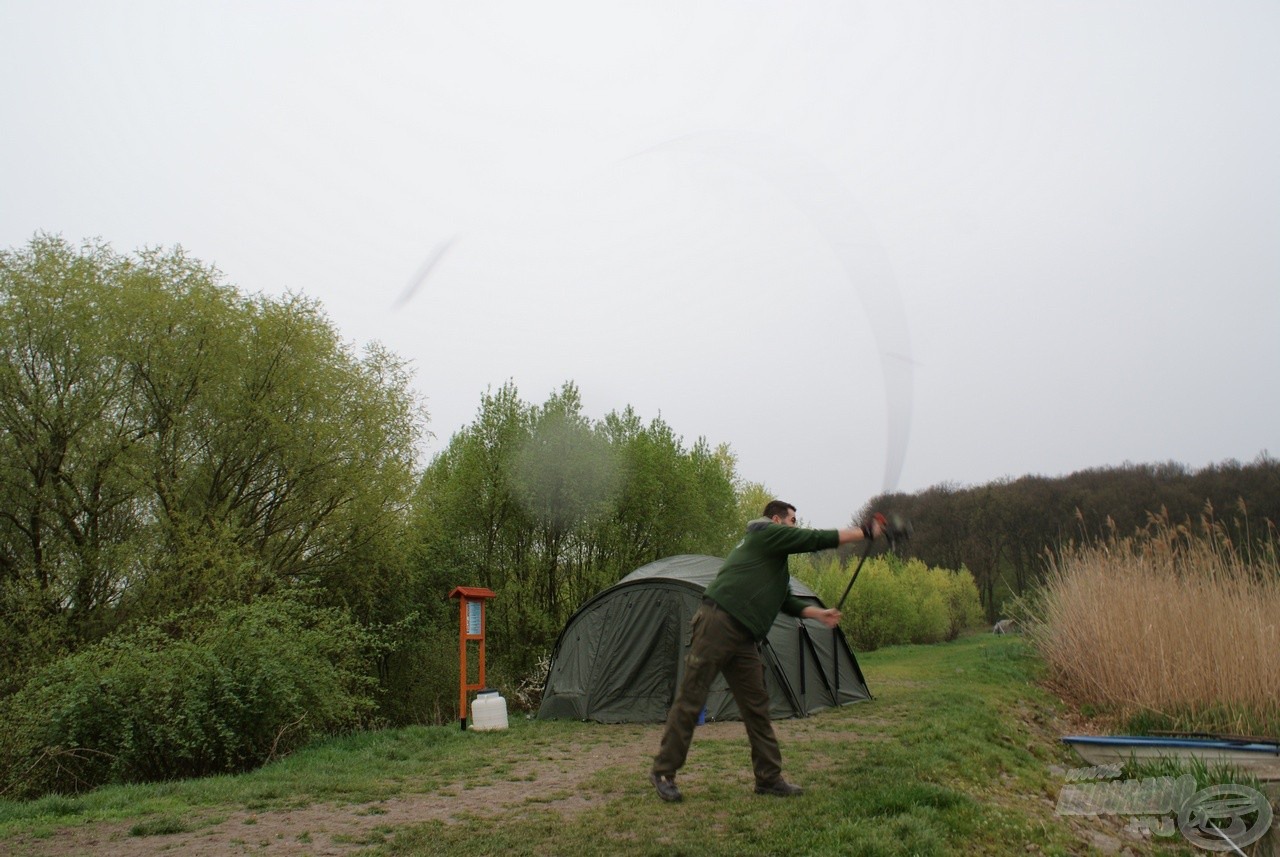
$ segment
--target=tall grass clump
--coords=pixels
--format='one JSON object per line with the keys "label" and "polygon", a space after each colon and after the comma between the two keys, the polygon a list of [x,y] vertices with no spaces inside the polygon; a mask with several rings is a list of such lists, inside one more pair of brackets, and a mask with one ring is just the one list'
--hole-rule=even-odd
{"label": "tall grass clump", "polygon": [[[843,607],[842,629],[856,650],[869,651],[883,646],[910,643],[932,643],[955,639],[961,632],[981,624],[983,616],[976,585],[970,572],[928,567],[917,559],[906,560],[887,554],[866,561]],[[837,556],[816,557],[802,556],[792,558],[792,574],[812,588],[828,606],[837,606],[857,566],[844,564]]]}
{"label": "tall grass clump", "polygon": [[1046,583],[1036,599],[1027,605],[1031,614],[1027,627],[1062,694],[1130,729],[1206,731],[1242,735],[1280,735],[1280,574],[1274,526],[1269,524],[1265,535],[1238,546],[1208,509],[1198,526],[1172,523],[1165,514],[1151,515],[1145,529],[1129,537],[1111,536],[1098,542],[1065,548],[1050,564]]}

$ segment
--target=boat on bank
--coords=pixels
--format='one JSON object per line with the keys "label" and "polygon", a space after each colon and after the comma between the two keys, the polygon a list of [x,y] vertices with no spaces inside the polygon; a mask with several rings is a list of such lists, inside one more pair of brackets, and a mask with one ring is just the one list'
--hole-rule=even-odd
{"label": "boat on bank", "polygon": [[1252,774],[1260,780],[1280,780],[1280,742],[1268,739],[1245,737],[1201,736],[1075,736],[1062,736],[1062,741],[1072,747],[1079,756],[1091,765],[1100,766],[1169,759],[1181,761],[1197,760],[1208,766],[1229,765]]}

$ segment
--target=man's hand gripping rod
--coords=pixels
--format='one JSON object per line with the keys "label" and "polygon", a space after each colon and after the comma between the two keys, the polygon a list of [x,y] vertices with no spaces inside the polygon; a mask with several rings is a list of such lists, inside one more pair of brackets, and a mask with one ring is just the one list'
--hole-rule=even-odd
{"label": "man's hand gripping rod", "polygon": [[[908,538],[912,531],[911,523],[904,521],[894,514],[892,522],[880,513],[874,513],[873,518],[873,525],[878,524],[882,533],[886,535],[889,540],[891,547],[896,541]],[[867,538],[865,547],[853,574],[836,608],[837,611],[841,610],[862,567],[870,553],[874,542],[873,538]]]}
{"label": "man's hand gripping rod", "polygon": [[[864,549],[853,574],[836,608],[837,611],[841,610],[862,567],[870,553],[874,542],[874,538],[866,538]],[[886,526],[887,522],[884,516],[878,512],[872,517],[876,523],[879,523],[882,529]]]}

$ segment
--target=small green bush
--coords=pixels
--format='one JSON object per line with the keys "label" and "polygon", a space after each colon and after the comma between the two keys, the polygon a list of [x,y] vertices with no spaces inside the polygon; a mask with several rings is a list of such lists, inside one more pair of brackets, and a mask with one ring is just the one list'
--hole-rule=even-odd
{"label": "small green bush", "polygon": [[41,593],[22,586],[17,580],[0,580],[0,655],[0,698],[17,690],[33,672],[42,666],[65,655],[69,630],[66,616],[50,610]]}
{"label": "small green bush", "polygon": [[[983,619],[977,588],[969,572],[928,567],[917,559],[903,560],[891,554],[866,560],[843,606],[842,628],[855,648],[868,652],[882,646],[909,643],[930,643],[953,639],[963,630],[979,625]],[[815,558],[804,556],[792,558],[792,573],[813,589],[826,604],[834,606],[839,602],[854,571],[854,566],[845,566],[834,554]]]}
{"label": "small green bush", "polygon": [[457,618],[451,623],[432,622],[415,615],[408,620],[386,630],[387,649],[378,662],[380,683],[377,701],[379,720],[391,726],[418,724],[439,725],[458,722],[459,662]]}
{"label": "small green bush", "polygon": [[887,563],[876,559],[866,564],[844,607],[846,617],[842,623],[854,646],[859,649],[872,650],[883,646],[910,642],[913,622],[910,599],[900,581],[896,579]]}
{"label": "small green bush", "polygon": [[371,639],[340,611],[314,608],[285,598],[270,598],[203,614],[191,613],[101,643],[60,660],[37,672],[20,691],[0,703],[0,729],[7,738],[0,747],[0,795],[26,797],[52,792],[75,793],[107,783],[161,780],[249,770],[314,738],[359,724],[371,708],[372,679],[364,673]]}
{"label": "small green bush", "polygon": [[931,570],[938,590],[946,600],[949,620],[947,639],[952,641],[962,632],[985,624],[985,615],[981,605],[980,596],[972,573],[962,566],[958,572],[935,568]]}

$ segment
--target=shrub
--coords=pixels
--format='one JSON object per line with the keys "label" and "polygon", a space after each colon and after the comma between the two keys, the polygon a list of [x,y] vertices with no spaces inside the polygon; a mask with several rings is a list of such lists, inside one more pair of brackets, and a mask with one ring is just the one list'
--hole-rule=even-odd
{"label": "shrub", "polygon": [[0,699],[17,690],[35,670],[66,654],[67,641],[70,636],[66,617],[50,610],[43,592],[30,590],[14,580],[0,580],[0,655]]}
{"label": "shrub", "polygon": [[0,726],[7,738],[0,750],[0,794],[22,796],[87,790],[106,783],[169,779],[247,770],[286,753],[313,738],[357,725],[371,708],[372,680],[363,673],[372,640],[341,612],[310,607],[284,598],[272,598],[201,614],[189,613],[103,642],[58,661],[37,672],[23,688],[0,704]]}
{"label": "shrub", "polygon": [[388,649],[379,661],[380,685],[378,700],[378,714],[381,720],[392,727],[416,724],[439,725],[458,722],[459,663],[457,619],[451,623],[431,620],[415,614],[387,632]]}
{"label": "shrub", "polygon": [[[953,639],[961,632],[982,623],[982,613],[977,588],[970,573],[929,567],[917,559],[903,560],[892,554],[866,560],[843,608],[842,627],[854,647],[863,651],[905,643],[930,643]],[[837,605],[849,582],[855,567],[846,567],[834,554],[815,558],[804,556],[792,558],[792,573],[812,588],[827,605]]]}
{"label": "shrub", "polygon": [[953,640],[962,632],[985,624],[985,615],[981,605],[980,597],[973,575],[964,567],[955,572],[943,569],[932,569],[931,573],[934,577],[934,584],[947,603],[948,621],[947,640]]}

